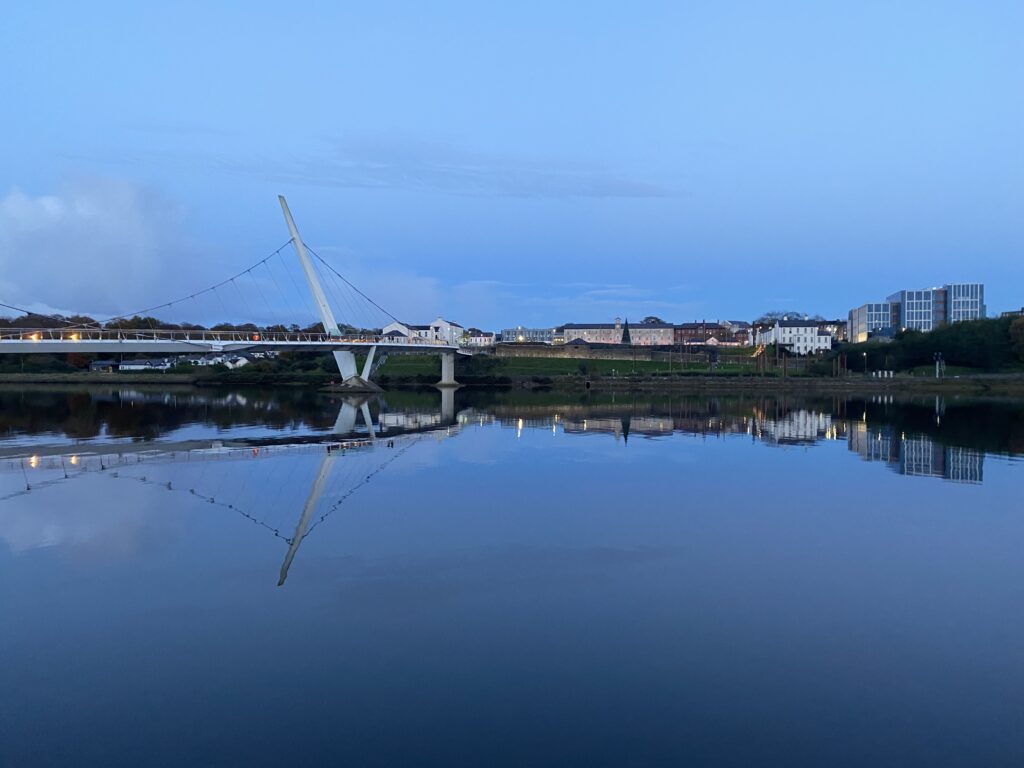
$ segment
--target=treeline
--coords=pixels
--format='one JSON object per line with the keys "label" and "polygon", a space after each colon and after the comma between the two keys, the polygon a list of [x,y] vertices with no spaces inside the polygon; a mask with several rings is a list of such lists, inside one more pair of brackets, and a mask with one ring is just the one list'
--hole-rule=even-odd
{"label": "treeline", "polygon": [[901,332],[891,341],[871,340],[865,343],[840,345],[825,359],[829,362],[837,355],[845,355],[846,365],[850,371],[873,370],[906,370],[935,363],[935,355],[940,354],[947,365],[977,369],[989,372],[1018,369],[1024,364],[1024,318],[1000,318],[969,321],[944,325],[930,332],[910,331]]}

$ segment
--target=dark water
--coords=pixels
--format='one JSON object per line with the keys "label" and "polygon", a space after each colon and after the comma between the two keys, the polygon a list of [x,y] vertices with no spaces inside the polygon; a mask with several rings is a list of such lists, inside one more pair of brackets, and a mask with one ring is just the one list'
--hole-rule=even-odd
{"label": "dark water", "polygon": [[578,398],[555,394],[397,393],[363,404],[300,391],[0,390],[0,765],[352,765],[356,766],[1019,765],[1024,761],[1024,467],[1024,404],[1000,401],[846,399],[777,397]]}

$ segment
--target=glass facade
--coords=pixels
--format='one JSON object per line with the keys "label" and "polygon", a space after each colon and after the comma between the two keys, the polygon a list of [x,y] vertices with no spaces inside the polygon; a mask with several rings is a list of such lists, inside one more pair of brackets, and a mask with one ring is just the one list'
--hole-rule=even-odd
{"label": "glass facade", "polygon": [[979,283],[946,284],[948,322],[957,322],[978,319],[986,317],[986,310],[984,302],[984,285]]}
{"label": "glass facade", "polygon": [[848,321],[848,339],[853,342],[863,342],[880,330],[891,328],[898,319],[894,317],[894,306],[891,302],[868,303],[850,311]]}
{"label": "glass facade", "polygon": [[902,329],[925,331],[930,331],[942,324],[946,321],[946,292],[944,288],[931,288],[918,290],[903,290],[887,298],[890,303],[898,305],[898,327]]}

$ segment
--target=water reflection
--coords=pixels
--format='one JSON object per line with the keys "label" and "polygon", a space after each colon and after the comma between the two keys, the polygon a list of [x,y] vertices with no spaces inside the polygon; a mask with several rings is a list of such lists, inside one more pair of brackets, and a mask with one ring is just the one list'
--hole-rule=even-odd
{"label": "water reflection", "polygon": [[771,445],[809,445],[825,441],[847,439],[853,424],[910,435],[921,435],[943,445],[955,445],[982,453],[1024,454],[1024,405],[1015,401],[926,398],[899,400],[887,395],[867,398],[778,395],[673,396],[579,396],[549,392],[405,391],[359,400],[344,399],[303,388],[224,391],[184,388],[178,389],[41,387],[29,389],[0,388],[0,455],[26,455],[28,446],[95,445],[123,443],[166,443],[218,439],[277,440],[368,432],[371,427],[386,431],[416,431],[460,424],[495,422],[518,430],[540,428],[574,434],[608,434],[627,443],[630,436],[656,438],[675,433],[710,435],[746,434]]}
{"label": "water reflection", "polygon": [[849,436],[848,445],[850,451],[858,453],[863,460],[884,462],[890,468],[902,475],[940,478],[954,482],[969,483],[981,483],[983,476],[984,453],[957,446],[941,444],[924,435],[910,436],[895,433],[891,428],[871,429],[867,424],[855,422]]}
{"label": "water reflection", "polygon": [[[51,487],[100,473],[115,482],[148,485],[157,491],[182,494],[241,516],[280,540],[285,548],[277,582],[283,586],[304,541],[335,511],[426,437],[444,440],[468,428],[507,427],[519,437],[534,429],[571,437],[611,438],[627,449],[630,439],[660,440],[675,435],[724,438],[736,437],[773,448],[803,448],[841,441],[863,461],[878,462],[901,475],[970,484],[983,483],[986,453],[1016,454],[1023,447],[1024,406],[1011,402],[984,402],[767,396],[639,398],[605,397],[577,398],[554,394],[419,392],[389,393],[381,397],[339,399],[307,392],[220,393],[125,390],[50,390],[0,394],[7,439],[0,441],[0,504],[31,494],[37,506]],[[0,519],[0,525],[19,529],[6,537],[22,548],[51,545],[64,534],[44,521]]]}
{"label": "water reflection", "polygon": [[[1018,764],[1021,672],[1019,464],[992,458],[1020,453],[1023,409],[1018,403],[765,396],[581,397],[557,393],[459,392],[446,403],[435,390],[356,400],[293,392],[118,395],[56,392],[25,395],[26,411],[2,414],[12,428],[0,451],[0,593],[8,620],[0,637],[7,763],[91,764],[198,763],[461,764],[478,758],[510,722],[534,740],[506,763],[530,764],[534,748],[556,764],[757,764],[763,762],[882,765],[893,753],[919,755],[926,764]],[[102,436],[79,440],[66,432],[69,397],[84,407],[73,426]],[[777,734],[806,738],[802,753]],[[698,760],[678,746],[700,740]],[[466,753],[446,753],[448,743],[469,744]],[[288,685],[276,670],[286,658]]]}

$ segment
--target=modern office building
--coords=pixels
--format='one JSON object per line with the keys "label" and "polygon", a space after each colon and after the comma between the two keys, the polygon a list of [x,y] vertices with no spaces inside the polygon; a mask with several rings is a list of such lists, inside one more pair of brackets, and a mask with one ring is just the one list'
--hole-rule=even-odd
{"label": "modern office building", "polygon": [[897,326],[898,318],[892,302],[880,302],[866,304],[851,310],[848,317],[847,330],[847,337],[849,341],[856,343],[867,341],[871,337]]}
{"label": "modern office building", "polygon": [[947,313],[946,291],[941,287],[917,290],[901,290],[889,296],[887,301],[895,307],[896,327],[903,330],[931,331],[946,321]]}
{"label": "modern office building", "polygon": [[885,302],[865,304],[850,311],[848,317],[848,336],[851,341],[857,342],[864,341],[875,335],[890,335],[900,330],[930,331],[944,324],[984,318],[986,314],[984,299],[984,286],[980,283],[952,283],[937,287],[915,290],[901,290],[889,296]]}
{"label": "modern office building", "polygon": [[979,283],[955,283],[945,285],[947,312],[947,321],[951,323],[978,319],[986,317],[986,308],[984,302],[984,285]]}

